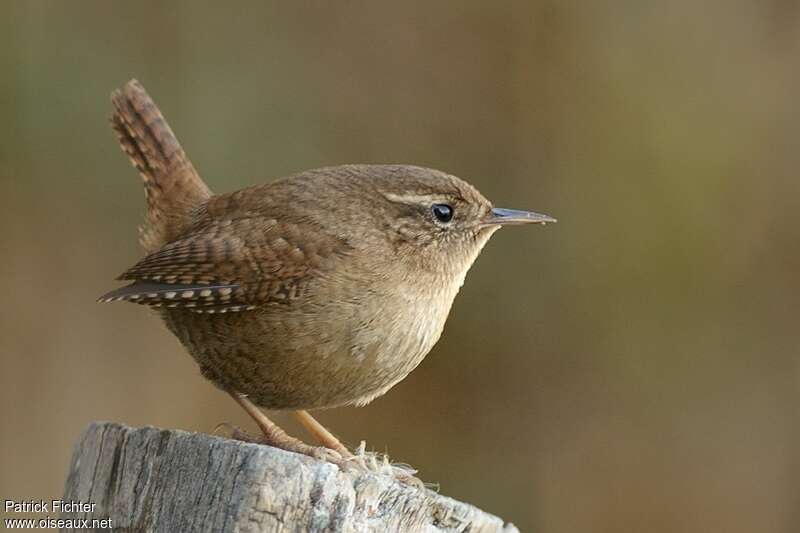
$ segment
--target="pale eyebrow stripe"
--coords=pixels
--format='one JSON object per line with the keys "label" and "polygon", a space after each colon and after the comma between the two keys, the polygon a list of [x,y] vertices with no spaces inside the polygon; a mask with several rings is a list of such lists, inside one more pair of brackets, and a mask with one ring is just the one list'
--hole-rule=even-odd
{"label": "pale eyebrow stripe", "polygon": [[441,202],[445,201],[441,195],[399,195],[392,193],[382,193],[385,198],[391,202],[407,204],[420,204]]}

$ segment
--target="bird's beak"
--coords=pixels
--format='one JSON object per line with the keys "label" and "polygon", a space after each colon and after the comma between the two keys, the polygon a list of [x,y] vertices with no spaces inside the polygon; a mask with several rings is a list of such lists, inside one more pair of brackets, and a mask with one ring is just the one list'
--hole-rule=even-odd
{"label": "bird's beak", "polygon": [[500,208],[493,208],[488,218],[484,223],[486,225],[509,225],[532,224],[538,224],[555,223],[557,220],[547,215],[533,212]]}

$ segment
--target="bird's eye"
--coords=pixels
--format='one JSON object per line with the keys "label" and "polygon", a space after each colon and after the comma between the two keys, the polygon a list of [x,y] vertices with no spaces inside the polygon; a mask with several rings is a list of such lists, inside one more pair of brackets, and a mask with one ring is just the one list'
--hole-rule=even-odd
{"label": "bird's eye", "polygon": [[451,222],[453,215],[453,209],[450,205],[446,204],[434,204],[431,209],[434,216],[437,220],[443,223]]}

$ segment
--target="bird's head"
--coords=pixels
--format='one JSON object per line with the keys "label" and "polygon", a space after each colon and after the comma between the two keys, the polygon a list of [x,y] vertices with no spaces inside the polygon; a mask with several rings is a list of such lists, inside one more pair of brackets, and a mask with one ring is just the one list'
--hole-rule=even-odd
{"label": "bird's head", "polygon": [[384,238],[390,243],[393,253],[389,260],[409,262],[424,271],[453,275],[465,274],[489,238],[496,230],[505,225],[542,224],[556,221],[547,215],[526,211],[496,208],[474,187],[457,177],[432,169],[403,165],[352,165],[353,174],[365,179],[359,180],[367,193],[351,195],[356,203],[361,202],[357,210],[363,226],[368,226],[372,231],[365,231],[377,238]]}

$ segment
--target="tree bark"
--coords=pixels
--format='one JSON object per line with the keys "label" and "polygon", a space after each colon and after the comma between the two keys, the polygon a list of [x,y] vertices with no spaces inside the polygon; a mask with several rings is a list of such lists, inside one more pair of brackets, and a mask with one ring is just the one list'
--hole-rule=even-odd
{"label": "tree bark", "polygon": [[85,430],[75,448],[65,489],[64,500],[94,505],[92,510],[61,514],[64,519],[111,519],[114,530],[134,532],[283,532],[287,531],[336,532],[424,531],[429,532],[517,532],[516,527],[471,505],[396,480],[390,475],[359,470],[343,472],[335,465],[270,447],[199,434],[153,428],[132,428],[109,422],[96,422]]}

